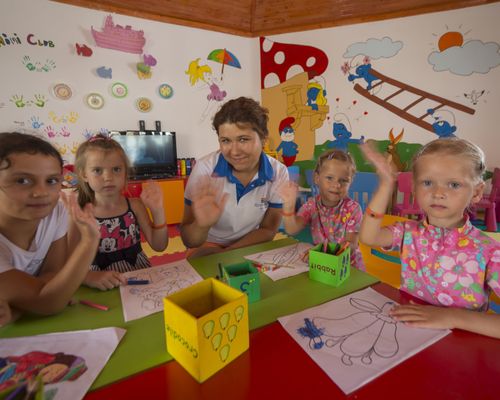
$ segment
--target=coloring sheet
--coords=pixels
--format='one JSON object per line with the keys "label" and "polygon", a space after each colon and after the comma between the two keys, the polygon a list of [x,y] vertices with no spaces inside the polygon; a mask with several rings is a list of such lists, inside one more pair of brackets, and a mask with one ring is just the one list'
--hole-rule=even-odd
{"label": "coloring sheet", "polygon": [[371,289],[367,288],[316,307],[278,319],[287,331],[307,353],[344,392],[348,394],[425,348],[449,334],[451,330],[437,330],[412,328],[394,320],[388,314],[390,309],[397,303]]}
{"label": "coloring sheet", "polygon": [[309,271],[308,258],[302,256],[306,253],[314,246],[312,244],[299,242],[295,244],[267,251],[245,256],[246,259],[261,264],[278,266],[283,265],[287,267],[281,267],[271,271],[263,272],[274,281],[292,276]]}
{"label": "coloring sheet", "polygon": [[3,394],[12,390],[13,384],[17,389],[25,382],[35,381],[36,377],[40,376],[44,385],[44,399],[82,399],[116,348],[126,331],[125,329],[111,327],[92,330],[86,330],[4,339],[0,339],[0,398],[4,398]]}
{"label": "coloring sheet", "polygon": [[128,272],[123,274],[126,279],[149,280],[150,283],[145,285],[124,285],[120,286],[120,292],[124,316],[126,322],[144,317],[163,310],[163,298],[167,296],[202,280],[202,278],[186,260],[179,261],[159,266]]}

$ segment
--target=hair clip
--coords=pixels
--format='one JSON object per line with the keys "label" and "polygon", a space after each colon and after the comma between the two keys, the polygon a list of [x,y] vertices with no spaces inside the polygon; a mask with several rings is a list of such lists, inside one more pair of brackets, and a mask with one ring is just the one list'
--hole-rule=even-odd
{"label": "hair clip", "polygon": [[112,139],[108,136],[105,136],[100,133],[98,134],[97,134],[88,139],[88,141],[92,143],[93,142],[100,140],[103,140],[108,141]]}

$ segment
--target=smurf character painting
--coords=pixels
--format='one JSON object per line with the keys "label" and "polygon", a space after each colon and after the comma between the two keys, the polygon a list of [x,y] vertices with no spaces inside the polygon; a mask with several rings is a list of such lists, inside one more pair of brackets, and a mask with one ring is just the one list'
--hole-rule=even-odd
{"label": "smurf character painting", "polygon": [[427,112],[434,120],[432,127],[435,134],[440,138],[455,137],[454,132],[458,129],[454,124],[454,116],[452,112],[447,110],[442,110],[436,111],[433,109],[428,109]]}
{"label": "smurf character painting", "polygon": [[349,143],[353,143],[360,144],[364,143],[364,136],[361,136],[360,139],[353,139],[352,136],[349,119],[345,114],[339,113],[334,116],[333,131],[334,140],[328,143],[328,148],[335,148],[347,152]]}
{"label": "smurf character painting", "polygon": [[291,166],[295,162],[296,156],[298,152],[298,145],[294,141],[295,136],[295,132],[292,126],[296,119],[292,117],[287,117],[280,122],[279,126],[279,130],[281,138],[281,141],[279,145],[276,149],[276,153],[282,152],[282,156],[283,162],[287,167]]}

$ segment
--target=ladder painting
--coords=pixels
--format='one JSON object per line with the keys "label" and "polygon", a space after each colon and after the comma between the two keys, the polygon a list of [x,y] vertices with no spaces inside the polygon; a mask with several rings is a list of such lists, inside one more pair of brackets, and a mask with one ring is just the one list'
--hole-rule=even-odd
{"label": "ladder painting", "polygon": [[[370,73],[380,80],[372,85],[371,91],[369,91],[358,84],[354,84],[354,90],[361,95],[401,117],[429,131],[434,133],[433,126],[423,119],[432,113],[428,112],[420,116],[416,116],[410,113],[411,109],[424,100],[433,100],[440,104],[428,110],[433,112],[445,106],[470,114],[474,114],[475,110],[466,106],[432,94],[406,84],[386,76],[377,71],[370,69]],[[405,92],[419,96],[418,98],[402,108],[390,103],[389,100],[394,98]],[[389,95],[383,98],[379,97],[372,93],[374,88],[383,84],[387,83],[395,87],[395,91]]]}

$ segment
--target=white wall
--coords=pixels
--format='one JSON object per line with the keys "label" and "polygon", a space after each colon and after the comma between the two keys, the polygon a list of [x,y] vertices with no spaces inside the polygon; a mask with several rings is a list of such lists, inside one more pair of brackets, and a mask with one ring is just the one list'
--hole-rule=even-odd
{"label": "white wall", "polygon": [[[500,107],[500,65],[492,69],[486,74],[476,73],[466,76],[456,75],[447,71],[435,72],[427,60],[429,54],[437,49],[437,44],[439,37],[448,31],[457,31],[463,34],[465,42],[472,40],[500,43],[500,27],[498,20],[500,13],[500,3],[457,10],[348,26],[272,36],[267,37],[276,42],[310,45],[321,49],[328,55],[330,62],[324,75],[330,109],[330,122],[335,112],[345,112],[350,118],[354,139],[363,135],[368,138],[388,140],[388,132],[392,127],[397,134],[403,127],[405,131],[403,141],[411,143],[425,143],[436,138],[436,135],[401,118],[354,92],[353,85],[341,71],[340,66],[349,59],[342,57],[350,44],[357,42],[364,42],[371,38],[381,39],[386,36],[403,43],[403,47],[395,57],[372,60],[373,68],[388,76],[407,84],[475,109],[475,114],[471,115],[458,111],[454,111],[457,129],[456,135],[475,142],[485,151],[488,167],[500,166]],[[316,133],[316,143],[322,143],[326,140],[333,140],[331,123],[322,126]],[[462,95],[473,90],[484,89],[488,92],[480,98],[477,105],[473,105]],[[358,122],[354,119],[362,115]],[[356,105],[352,104],[353,99],[357,101]]]}
{"label": "white wall", "polygon": [[[216,48],[228,48],[238,56],[243,69],[225,68],[223,86],[230,98],[242,95],[260,98],[259,40],[251,39],[118,15],[114,15],[114,23],[144,30],[146,39],[144,51],[158,59],[151,80],[138,80],[134,65],[141,60],[141,56],[97,47],[90,33],[90,27],[101,29],[107,13],[41,0],[3,0],[0,12],[0,33],[11,35],[16,32],[23,44],[0,46],[0,131],[19,129],[32,130],[32,116],[45,124],[39,131],[42,135],[49,124],[59,133],[64,125],[71,133],[70,137],[57,136],[51,140],[69,149],[82,140],[84,130],[97,131],[101,128],[114,129],[137,129],[139,119],[145,119],[147,128],[153,129],[155,120],[160,120],[164,129],[177,131],[178,137],[178,152],[180,157],[198,157],[217,148],[216,134],[212,131],[210,118],[199,121],[207,102],[208,88],[190,86],[186,70],[190,61],[198,57],[218,74],[220,70],[216,64],[206,60],[207,53]],[[485,150],[489,167],[500,165],[499,141],[500,67],[493,68],[488,74],[455,75],[449,72],[434,72],[427,60],[428,55],[437,48],[437,40],[446,31],[460,31],[467,40],[500,43],[500,29],[498,22],[500,2],[478,7],[364,24],[302,32],[268,37],[275,41],[315,46],[326,52],[331,62],[323,76],[326,81],[331,118],[337,111],[349,115],[354,136],[386,140],[391,127],[396,133],[405,128],[404,142],[425,143],[436,136],[365,99],[352,90],[353,86],[340,71],[345,51],[350,44],[387,36],[403,42],[403,48],[395,57],[373,60],[373,68],[393,78],[442,97],[470,106],[476,110],[474,116],[456,111],[457,135],[475,141]],[[16,94],[32,100],[35,94],[42,94],[49,100],[43,109],[30,105],[19,109],[9,100]],[[29,72],[23,64],[23,56],[44,62],[48,59],[56,61],[56,68],[49,72]],[[52,85],[60,82],[69,84],[74,96],[66,102],[55,98],[51,92]],[[91,92],[100,92],[107,102],[102,110],[92,110],[84,104],[84,97]],[[109,92],[111,84],[117,80],[128,85],[129,95],[124,99],[115,99]],[[135,109],[134,102],[141,95],[150,98],[155,105],[150,113],[141,113]],[[462,94],[475,89],[488,91],[475,106],[469,104]],[[58,117],[77,111],[79,118],[76,123],[52,123],[50,111]],[[53,40],[54,48],[28,45],[25,38],[32,32],[38,39]],[[333,140],[331,123],[317,130],[316,143]],[[171,99],[164,100],[156,93],[160,83],[169,83],[176,92]],[[76,56],[75,42],[87,44],[94,52],[91,58]],[[113,79],[101,79],[94,70],[103,65],[113,69]],[[72,160],[69,150],[66,159]]]}
{"label": "white wall", "polygon": [[[71,134],[68,138],[58,135],[52,141],[69,149],[75,144],[84,140],[82,133],[86,130],[95,132],[102,128],[113,130],[138,129],[138,119],[146,120],[146,129],[154,129],[154,120],[161,120],[163,130],[173,130],[177,132],[178,157],[198,157],[218,147],[215,133],[212,129],[210,116],[200,123],[200,118],[208,102],[206,97],[209,92],[208,87],[190,86],[188,76],[185,72],[191,60],[201,57],[200,63],[210,65],[218,77],[221,65],[205,60],[210,51],[217,48],[227,48],[236,54],[243,69],[225,67],[223,78],[223,89],[229,93],[226,99],[244,95],[260,99],[260,90],[258,84],[259,70],[258,41],[252,39],[167,24],[115,14],[113,18],[115,24],[128,25],[144,31],[146,39],[144,53],[153,55],[158,61],[150,80],[139,80],[134,66],[143,59],[140,55],[97,47],[90,33],[90,27],[100,30],[108,13],[41,0],[3,0],[0,7],[0,31],[11,37],[16,32],[22,44],[0,46],[1,71],[0,76],[0,131],[21,130],[33,132],[31,118],[36,117],[45,124],[37,131],[47,137],[44,130],[49,124],[59,133],[64,125]],[[10,100],[15,94],[23,95],[25,100],[33,99],[34,94],[42,94],[49,100],[41,109],[33,105],[18,108]],[[48,72],[29,71],[23,64],[24,55],[44,63],[47,59],[56,61],[56,68]],[[72,89],[74,97],[65,101],[57,99],[51,91],[53,85],[60,82],[68,84]],[[106,105],[100,110],[92,110],[83,101],[89,92],[97,92],[103,95]],[[115,99],[110,92],[111,84],[118,81],[128,85],[129,95],[123,99]],[[153,101],[153,110],[148,113],[141,113],[135,109],[135,100],[143,95]],[[77,112],[79,116],[77,123],[54,123],[49,115],[51,111],[59,118],[72,112]],[[174,97],[166,100],[158,96],[157,89],[161,83],[169,83],[174,89]],[[27,43],[26,38],[31,32],[36,38],[54,42],[54,47],[33,46]],[[89,58],[76,55],[75,43],[86,44],[93,49],[93,55]],[[95,69],[103,65],[112,68],[112,79],[104,79],[97,76]],[[65,158],[73,160],[69,150]]]}

